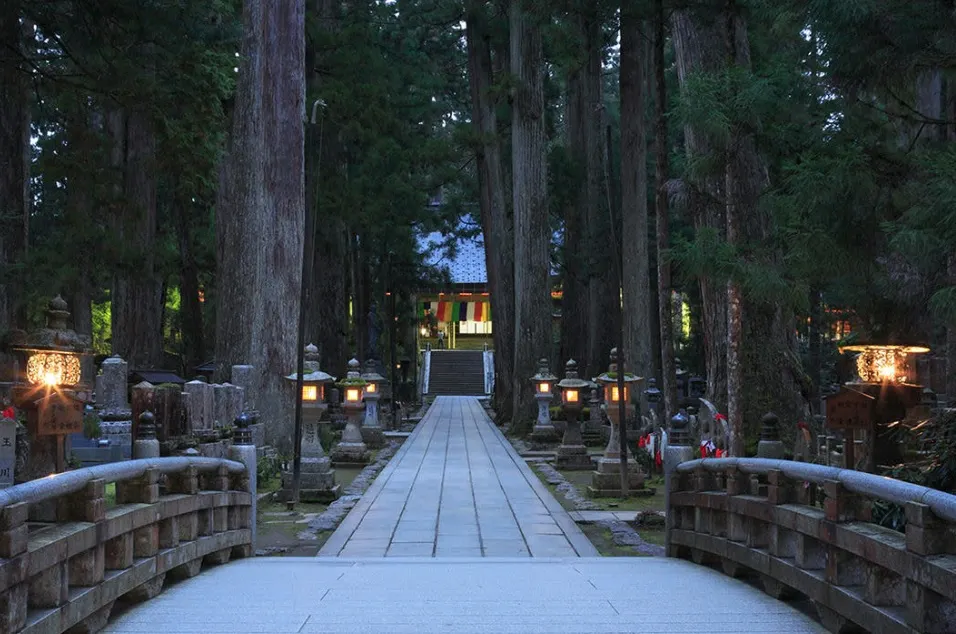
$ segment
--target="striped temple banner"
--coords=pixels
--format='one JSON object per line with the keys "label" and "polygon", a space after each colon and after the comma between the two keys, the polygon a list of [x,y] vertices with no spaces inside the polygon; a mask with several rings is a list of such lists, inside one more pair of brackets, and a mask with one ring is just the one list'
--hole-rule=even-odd
{"label": "striped temple banner", "polygon": [[419,317],[423,319],[428,311],[440,322],[462,322],[466,321],[479,322],[486,322],[491,321],[491,308],[489,302],[443,302],[421,302],[419,306]]}

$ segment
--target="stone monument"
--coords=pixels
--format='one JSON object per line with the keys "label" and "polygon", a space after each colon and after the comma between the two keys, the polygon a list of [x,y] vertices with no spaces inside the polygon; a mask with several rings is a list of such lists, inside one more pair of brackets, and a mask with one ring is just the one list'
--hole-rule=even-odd
{"label": "stone monument", "polygon": [[761,431],[760,438],[757,449],[757,458],[780,459],[785,459],[785,447],[779,436],[779,420],[777,416],[770,411],[761,418]]}
{"label": "stone monument", "polygon": [[102,438],[109,440],[111,445],[120,446],[124,458],[130,458],[132,454],[132,409],[128,401],[128,364],[118,355],[113,355],[102,362],[99,375],[96,382],[98,389],[95,398],[95,405],[99,415]]}
{"label": "stone monument", "polygon": [[[303,417],[302,427],[299,497],[299,501],[328,503],[338,498],[340,493],[340,485],[336,484],[330,458],[326,456],[321,444],[318,420],[314,417]],[[282,487],[278,496],[281,502],[292,500],[293,472],[289,470],[282,473]]]}

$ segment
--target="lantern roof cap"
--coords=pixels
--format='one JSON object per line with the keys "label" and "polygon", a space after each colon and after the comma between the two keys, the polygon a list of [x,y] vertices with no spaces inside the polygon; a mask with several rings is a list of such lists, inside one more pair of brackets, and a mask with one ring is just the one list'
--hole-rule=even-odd
{"label": "lantern roof cap", "polygon": [[868,342],[857,341],[852,343],[838,345],[838,348],[841,353],[848,352],[863,352],[874,349],[881,350],[892,350],[910,354],[921,354],[930,352],[930,348],[920,343],[910,343],[906,344],[898,343]]}
{"label": "lantern roof cap", "polygon": [[[324,383],[334,382],[336,378],[321,370],[317,370],[312,372],[304,372],[302,378],[303,382]],[[298,378],[298,373],[293,373],[284,378],[295,382]]]}
{"label": "lantern roof cap", "polygon": [[372,383],[382,383],[387,381],[386,378],[376,371],[374,359],[370,358],[366,360],[364,372],[360,375],[362,379]]}
{"label": "lantern roof cap", "polygon": [[577,371],[577,363],[572,359],[566,363],[566,369],[565,378],[560,381],[557,385],[563,389],[582,389],[589,386],[588,382],[579,378]]}
{"label": "lantern roof cap", "polygon": [[353,358],[348,363],[348,367],[349,369],[346,378],[336,384],[341,387],[361,387],[366,385],[367,381],[361,377],[359,370],[360,366],[358,360]]}
{"label": "lantern roof cap", "polygon": [[[611,349],[610,354],[610,363],[607,371],[595,379],[598,382],[603,384],[616,383],[618,380],[618,352],[616,347]],[[624,370],[624,383],[631,383],[642,379],[636,375]]]}
{"label": "lantern roof cap", "polygon": [[67,325],[70,313],[67,309],[67,305],[64,299],[58,295],[48,303],[46,326],[31,333],[29,337],[17,336],[10,348],[16,350],[23,350],[50,351],[79,354],[91,354],[91,337],[77,333]]}
{"label": "lantern roof cap", "polygon": [[558,380],[558,378],[550,372],[549,364],[547,359],[543,358],[538,361],[538,370],[537,374],[531,377],[530,381],[535,382],[554,382]]}

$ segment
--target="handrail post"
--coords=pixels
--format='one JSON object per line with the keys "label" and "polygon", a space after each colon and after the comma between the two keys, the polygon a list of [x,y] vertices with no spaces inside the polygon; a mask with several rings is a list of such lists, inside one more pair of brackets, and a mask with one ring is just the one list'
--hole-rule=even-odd
{"label": "handrail post", "polygon": [[29,586],[27,582],[28,560],[28,530],[27,521],[29,513],[29,503],[21,502],[0,509],[0,558],[9,560],[22,559],[24,563],[17,567],[17,578],[12,579],[8,589],[0,593],[0,632],[15,632],[25,627],[28,610],[28,594]]}

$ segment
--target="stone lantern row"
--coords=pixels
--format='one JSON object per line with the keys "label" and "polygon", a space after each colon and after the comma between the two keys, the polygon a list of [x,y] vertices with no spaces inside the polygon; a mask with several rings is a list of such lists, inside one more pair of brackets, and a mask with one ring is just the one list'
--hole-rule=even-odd
{"label": "stone lantern row", "polygon": [[[595,497],[620,496],[621,459],[622,447],[620,441],[620,404],[623,399],[628,417],[633,416],[634,408],[630,397],[633,385],[644,380],[631,373],[623,372],[623,395],[619,385],[617,355],[617,348],[611,350],[608,370],[591,382],[578,378],[577,364],[573,359],[566,362],[564,379],[559,380],[549,372],[547,359],[540,359],[537,374],[531,378],[535,388],[535,396],[539,404],[538,417],[532,433],[532,444],[539,446],[557,440],[557,431],[550,417],[550,404],[554,398],[554,387],[559,388],[565,421],[565,428],[561,442],[556,451],[555,467],[564,470],[592,470],[592,484],[588,492]],[[603,393],[607,416],[611,423],[605,450],[595,466],[585,446],[579,421],[579,415],[583,408],[586,391],[592,392],[589,426],[602,425],[600,403],[596,393],[599,388]],[[644,491],[644,475],[631,458],[629,462],[633,465],[628,472],[629,489],[633,494]]]}

